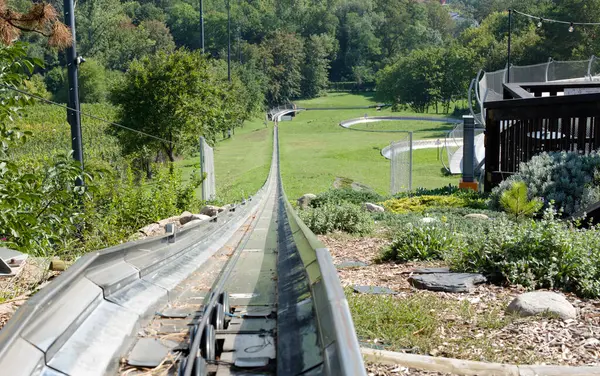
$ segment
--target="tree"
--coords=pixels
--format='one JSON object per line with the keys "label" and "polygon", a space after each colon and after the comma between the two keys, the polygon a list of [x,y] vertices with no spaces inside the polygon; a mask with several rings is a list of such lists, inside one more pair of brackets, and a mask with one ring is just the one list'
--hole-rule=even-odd
{"label": "tree", "polygon": [[311,35],[307,40],[305,44],[305,54],[306,58],[303,69],[302,94],[304,97],[311,98],[319,96],[327,87],[329,82],[328,77],[328,73],[332,56],[335,52],[335,39],[326,33],[319,35]]}
{"label": "tree", "polygon": [[385,68],[379,72],[377,80],[377,94],[380,99],[397,104],[404,104],[408,105],[418,112],[425,112],[429,107],[442,99],[443,65],[443,48],[430,47],[425,49],[412,51],[409,55],[400,59],[394,64]]}
{"label": "tree", "polygon": [[144,135],[119,128],[115,129],[116,135],[120,138],[126,153],[140,152],[144,147],[156,153],[161,151],[173,162],[177,153],[197,144],[198,137],[202,135],[213,141],[224,128],[239,122],[234,115],[226,113],[225,109],[239,106],[232,98],[224,69],[210,64],[206,57],[181,49],[170,54],[160,52],[152,57],[146,57],[132,63],[125,76],[123,85],[117,87],[112,91],[111,100],[119,106],[118,117],[120,123],[132,129],[144,132],[149,135]]}
{"label": "tree", "polygon": [[302,69],[302,64],[304,60],[304,56],[303,41],[295,34],[281,31],[277,31],[270,36],[263,44],[267,73],[269,80],[269,90],[267,94],[267,99],[270,104],[279,104],[297,98],[301,95]]}

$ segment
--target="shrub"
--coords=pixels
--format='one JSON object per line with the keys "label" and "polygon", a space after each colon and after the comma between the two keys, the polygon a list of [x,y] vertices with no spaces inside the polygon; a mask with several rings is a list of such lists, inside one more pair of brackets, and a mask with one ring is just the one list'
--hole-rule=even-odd
{"label": "shrub", "polygon": [[455,250],[459,245],[458,238],[453,235],[443,224],[426,226],[414,226],[409,224],[400,231],[398,236],[388,248],[383,253],[381,257],[381,261],[390,261],[403,262],[415,260],[435,260],[444,259],[447,254]]}
{"label": "shrub", "polygon": [[528,220],[517,223],[500,219],[482,233],[474,234],[466,234],[465,245],[461,251],[454,254],[449,260],[452,268],[461,271],[481,272],[497,282],[516,284],[535,289],[542,288],[561,289],[574,292],[583,297],[600,297],[600,266],[598,262],[600,255],[600,232],[597,228],[587,229],[577,229],[567,223],[554,219],[555,212],[548,208],[540,221]]}
{"label": "shrub", "polygon": [[371,232],[374,226],[374,222],[370,214],[362,210],[360,206],[348,203],[343,203],[338,205],[330,203],[326,203],[316,208],[309,208],[299,212],[300,217],[305,224],[316,234],[326,234],[337,230],[353,234],[365,235]]}
{"label": "shrub", "polygon": [[517,219],[524,217],[531,217],[543,207],[543,202],[537,199],[531,200],[528,199],[527,188],[524,182],[513,182],[511,188],[503,192],[500,198],[500,203],[503,209],[508,213],[512,215]]}
{"label": "shrub", "polygon": [[520,165],[520,171],[503,182],[492,191],[489,204],[491,208],[497,209],[501,208],[500,199],[503,193],[511,187],[514,182],[523,181],[528,188],[528,198],[532,199],[542,196],[546,203],[554,201],[557,209],[562,208],[565,214],[570,215],[575,213],[600,199],[600,186],[595,180],[600,163],[600,154],[595,152],[587,155],[580,155],[575,152],[557,152],[555,153],[544,153],[534,157],[529,161]]}
{"label": "shrub", "polygon": [[320,207],[326,204],[340,204],[345,202],[357,205],[361,205],[367,202],[378,202],[384,199],[382,196],[372,191],[359,191],[348,188],[343,188],[339,189],[332,189],[317,195],[317,197],[310,202],[310,206],[314,208]]}
{"label": "shrub", "polygon": [[432,207],[459,207],[482,208],[486,207],[484,200],[480,198],[472,198],[468,196],[452,195],[435,196],[426,195],[422,196],[417,196],[387,200],[383,204],[386,209],[395,213],[422,212],[426,209]]}

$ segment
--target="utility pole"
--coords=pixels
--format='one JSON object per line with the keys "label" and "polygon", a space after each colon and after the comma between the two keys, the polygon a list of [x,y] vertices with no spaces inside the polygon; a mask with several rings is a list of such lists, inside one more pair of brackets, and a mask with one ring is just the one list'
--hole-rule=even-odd
{"label": "utility pole", "polygon": [[510,76],[511,56],[511,44],[512,24],[512,9],[508,9],[509,15],[509,27],[508,40],[507,69],[507,83],[510,83]]}
{"label": "utility pole", "polygon": [[205,44],[204,25],[204,19],[203,4],[203,0],[200,0],[200,14],[201,34],[201,46],[202,54],[206,53],[205,52]]}
{"label": "utility pole", "polygon": [[[72,44],[66,51],[68,74],[68,102],[67,119],[71,129],[71,137],[73,154],[73,158],[80,163],[82,173],[84,168],[81,125],[79,96],[78,91],[78,65],[82,59],[77,57],[76,46],[76,39],[75,20],[73,0],[64,0],[64,13],[65,23],[71,29]],[[76,186],[83,186],[82,175],[76,179]]]}
{"label": "utility pole", "polygon": [[230,83],[231,81],[231,35],[230,4],[230,0],[227,0],[227,7],[228,27],[228,79]]}

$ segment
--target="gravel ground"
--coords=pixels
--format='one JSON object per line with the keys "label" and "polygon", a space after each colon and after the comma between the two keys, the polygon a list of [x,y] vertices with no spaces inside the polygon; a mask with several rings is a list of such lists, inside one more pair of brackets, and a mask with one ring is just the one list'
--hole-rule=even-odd
{"label": "gravel ground", "polygon": [[[337,234],[319,237],[330,249],[335,264],[344,261],[360,261],[370,264],[365,267],[342,269],[338,271],[343,286],[366,285],[387,287],[397,292],[396,297],[400,299],[416,294],[433,294],[446,300],[459,303],[452,307],[468,301],[469,315],[457,314],[457,310],[453,309],[440,310],[439,315],[441,324],[436,334],[445,341],[438,348],[431,351],[429,355],[441,356],[479,361],[491,361],[505,363],[522,363],[600,366],[600,300],[583,300],[571,294],[563,294],[578,309],[578,317],[575,321],[546,317],[524,318],[506,318],[503,312],[510,301],[525,290],[518,287],[507,288],[486,284],[477,287],[470,293],[454,293],[432,292],[415,289],[406,281],[415,267],[441,266],[435,263],[383,264],[373,264],[373,260],[379,253],[381,248],[390,242],[376,238],[360,238]],[[494,315],[495,324],[488,328],[482,328],[481,319],[489,319],[489,315]],[[373,374],[401,374],[400,368],[396,366],[396,371],[383,367],[386,373],[375,370]],[[452,330],[445,330],[444,322],[452,323]],[[505,324],[497,326],[497,322],[502,322],[505,318]],[[489,344],[483,349],[481,343]]]}

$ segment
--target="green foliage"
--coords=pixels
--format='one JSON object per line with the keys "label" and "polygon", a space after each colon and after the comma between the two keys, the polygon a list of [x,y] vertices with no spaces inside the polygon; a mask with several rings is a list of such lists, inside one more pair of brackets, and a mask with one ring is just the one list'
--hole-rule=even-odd
{"label": "green foliage", "polygon": [[375,226],[372,217],[359,206],[348,203],[336,204],[327,203],[317,208],[309,208],[299,212],[300,217],[305,224],[316,234],[326,234],[335,231],[342,231],[352,234],[365,235],[371,232]]}
{"label": "green foliage", "polygon": [[421,212],[430,207],[460,207],[481,208],[485,208],[485,202],[483,199],[475,197],[475,198],[464,195],[444,195],[440,196],[425,195],[421,196],[417,196],[393,199],[383,202],[383,206],[388,210],[396,213],[417,212]]}
{"label": "green foliage", "polygon": [[237,80],[230,86],[226,80],[226,72],[221,64],[212,64],[205,56],[183,50],[178,50],[171,54],[159,53],[151,58],[145,58],[131,64],[122,86],[114,88],[111,100],[119,106],[119,122],[126,126],[161,138],[161,140],[115,128],[115,133],[122,142],[126,153],[143,152],[146,147],[154,156],[159,151],[164,152],[170,161],[174,161],[176,153],[197,146],[198,137],[202,135],[210,141],[214,142],[218,133],[239,125],[247,114],[242,110],[245,105],[245,93]]}
{"label": "green foliage", "polygon": [[464,96],[468,87],[469,78],[474,76],[474,56],[472,51],[455,44],[445,47],[431,47],[426,49],[414,50],[406,56],[397,60],[393,65],[389,65],[379,72],[377,79],[377,92],[379,99],[395,104],[409,105],[412,109],[418,112],[424,112],[432,105],[436,105],[441,101],[445,107],[445,111],[448,112],[450,102]]}
{"label": "green foliage", "polygon": [[307,40],[305,44],[305,52],[306,60],[303,69],[302,94],[305,98],[311,98],[316,97],[323,93],[328,86],[328,72],[331,58],[335,50],[334,38],[326,34],[319,35],[311,35]]}
{"label": "green foliage", "polygon": [[81,102],[86,103],[93,103],[104,102],[107,97],[107,89],[105,68],[97,61],[89,58],[85,63],[80,65],[79,70],[79,93]]}
{"label": "green foliage", "polygon": [[275,104],[284,103],[293,99],[298,98],[301,94],[302,70],[302,66],[305,56],[302,39],[295,34],[279,31],[272,34],[264,43],[264,51],[267,67],[267,74],[269,78],[269,90],[267,94],[267,99],[270,104]]}
{"label": "green foliage", "polygon": [[449,254],[457,249],[459,245],[457,239],[448,229],[444,224],[414,226],[410,224],[398,231],[397,237],[387,249],[382,253],[380,261],[388,261],[403,262],[417,260],[438,260],[443,259]]}
{"label": "green foliage", "polygon": [[589,205],[600,200],[600,184],[595,180],[600,166],[600,154],[594,152],[587,155],[580,155],[576,152],[558,152],[554,153],[545,153],[535,156],[529,161],[520,165],[520,169],[518,173],[503,181],[498,187],[494,188],[490,197],[490,207],[500,209],[500,199],[505,192],[511,188],[514,182],[522,181],[527,187],[529,201],[541,196],[548,205],[552,200],[557,209],[561,209],[565,214],[570,215],[584,209]]}
{"label": "green foliage", "polygon": [[517,223],[505,220],[497,220],[485,231],[476,235],[465,235],[465,247],[449,259],[454,270],[482,272],[495,281],[513,284],[518,284],[535,289],[541,288],[560,289],[573,292],[583,297],[600,297],[600,268],[598,264],[600,245],[599,228],[579,229],[554,218],[555,213],[549,208],[541,221],[527,220]]}
{"label": "green foliage", "polygon": [[38,96],[45,99],[50,99],[51,95],[48,91],[45,83],[43,77],[39,74],[34,74],[28,79],[23,82],[24,90],[31,94]]}
{"label": "green foliage", "polygon": [[343,188],[339,189],[331,189],[325,192],[318,194],[317,197],[310,202],[310,206],[314,208],[320,207],[329,204],[336,204],[349,203],[357,205],[361,205],[367,202],[375,203],[380,201],[384,198],[375,192],[362,190],[358,191],[351,188]]}
{"label": "green foliage", "polygon": [[[157,173],[151,182],[137,179],[131,168],[127,170],[125,179],[106,173],[89,187],[94,190],[93,199],[85,201],[85,220],[83,228],[83,235],[86,249],[93,250],[116,244],[128,238],[140,228],[150,223],[179,214],[184,211],[199,210],[200,203],[196,201],[194,191],[200,184],[200,179],[193,179],[187,183],[182,183],[182,177],[180,172],[170,173],[168,168],[159,168]],[[146,189],[139,188],[149,183]]]}
{"label": "green foliage", "polygon": [[513,182],[511,188],[503,192],[500,198],[500,203],[505,211],[513,216],[517,219],[524,217],[531,217],[543,207],[543,203],[537,199],[532,200],[528,200],[527,187],[524,182]]}

